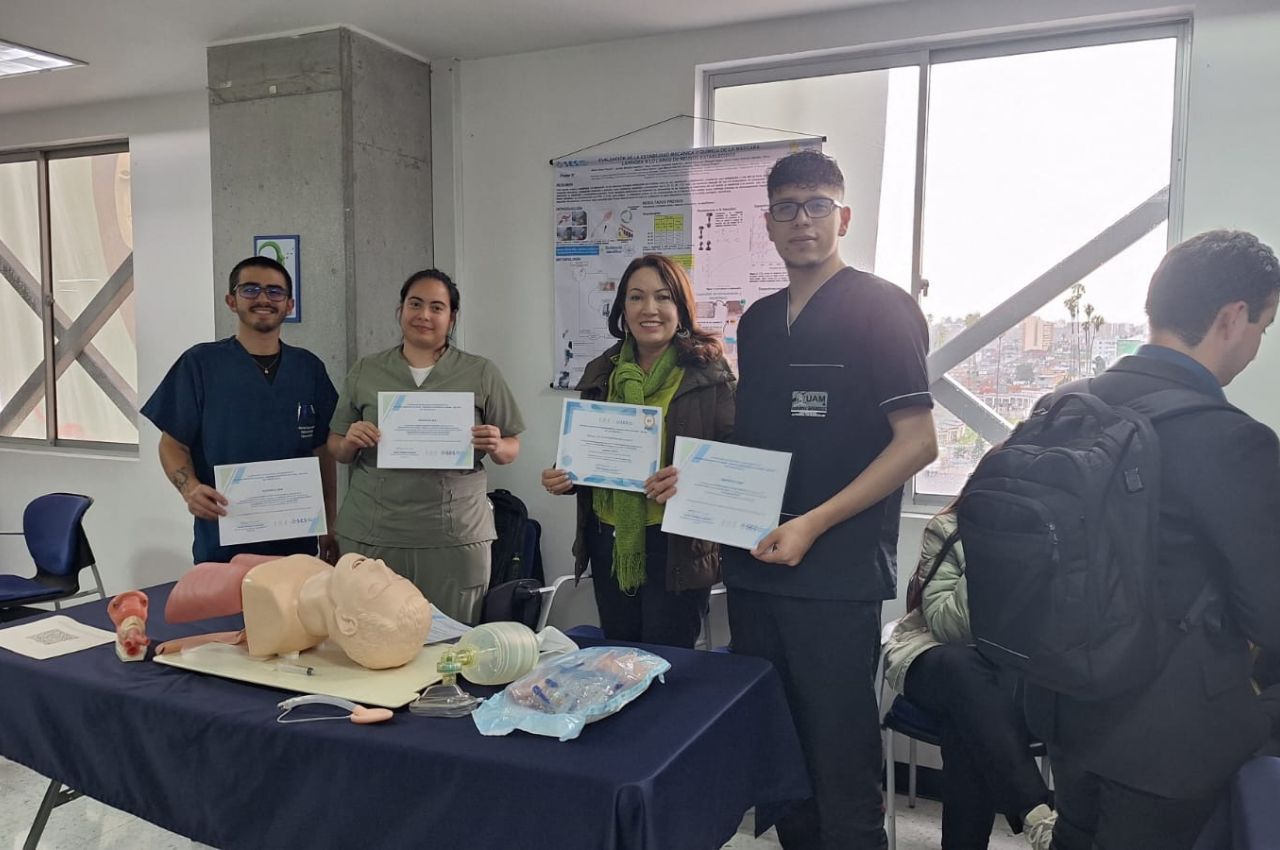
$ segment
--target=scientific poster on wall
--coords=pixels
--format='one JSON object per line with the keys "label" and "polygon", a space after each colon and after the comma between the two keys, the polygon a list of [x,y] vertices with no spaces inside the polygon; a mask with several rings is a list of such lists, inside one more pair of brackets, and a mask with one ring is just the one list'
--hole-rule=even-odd
{"label": "scientific poster on wall", "polygon": [[778,158],[801,149],[821,149],[821,139],[809,139],[563,160],[553,162],[556,328],[551,386],[568,390],[576,385],[586,364],[617,341],[608,334],[607,319],[621,275],[632,259],[646,253],[661,253],[676,259],[689,271],[695,290],[697,319],[701,327],[722,336],[729,360],[736,367],[736,326],[743,312],[756,300],[786,286],[786,272],[767,236],[763,216],[767,203],[765,183],[768,170]]}

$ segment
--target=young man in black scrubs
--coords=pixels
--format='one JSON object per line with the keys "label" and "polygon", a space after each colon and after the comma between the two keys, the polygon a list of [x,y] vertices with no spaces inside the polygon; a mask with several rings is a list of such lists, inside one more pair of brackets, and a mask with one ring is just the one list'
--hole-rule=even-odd
{"label": "young man in black scrubs", "polygon": [[725,547],[722,558],[734,652],[768,658],[780,671],[808,764],[815,795],[777,825],[785,850],[874,850],[886,846],[880,787],[882,752],[874,678],[880,650],[881,604],[896,597],[896,552],[902,484],[936,457],[937,449],[927,371],[928,325],[911,295],[893,284],[844,264],[837,243],[849,227],[850,209],[842,204],[845,180],[834,159],[808,150],[779,159],[768,175],[769,208],[765,215],[769,235],[788,270],[789,287],[756,302],[741,319],[738,335],[740,379],[734,440],[739,443],[793,454],[780,525],[751,552]]}

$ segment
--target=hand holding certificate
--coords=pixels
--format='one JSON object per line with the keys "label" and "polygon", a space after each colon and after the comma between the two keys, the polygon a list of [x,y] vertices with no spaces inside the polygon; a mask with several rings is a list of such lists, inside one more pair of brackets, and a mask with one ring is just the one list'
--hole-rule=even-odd
{"label": "hand holding certificate", "polygon": [[638,492],[644,492],[644,481],[658,470],[661,451],[662,411],[660,407],[566,399],[564,403],[557,455],[557,467],[566,471],[570,480],[576,484]]}
{"label": "hand holding certificate", "polygon": [[678,490],[666,503],[662,528],[664,532],[712,541],[750,550],[778,524],[791,458],[790,454],[677,436],[675,441],[674,464],[679,470]]}
{"label": "hand holding certificate", "polygon": [[214,466],[216,489],[227,499],[226,515],[218,518],[220,544],[224,546],[327,534],[327,528],[318,459],[314,456],[284,460]]}
{"label": "hand holding certificate", "polygon": [[474,451],[472,443],[472,429],[475,418],[475,393],[422,392],[378,392],[380,439],[378,445],[378,468],[429,469],[469,469],[474,466]]}

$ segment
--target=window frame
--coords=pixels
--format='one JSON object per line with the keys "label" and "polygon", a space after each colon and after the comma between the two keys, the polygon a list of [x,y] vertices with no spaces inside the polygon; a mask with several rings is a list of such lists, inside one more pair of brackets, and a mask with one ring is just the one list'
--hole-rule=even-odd
{"label": "window frame", "polygon": [[[711,120],[699,122],[696,142],[700,147],[714,144],[716,91],[744,85],[917,66],[919,77],[910,295],[919,302],[927,283],[922,274],[927,147],[931,69],[938,64],[1169,38],[1175,39],[1174,90],[1169,177],[1164,219],[1167,223],[1167,245],[1178,244],[1182,236],[1192,16],[1180,14],[1133,17],[1085,26],[1048,26],[990,35],[946,37],[702,66],[698,70],[698,100]],[[975,397],[966,399],[957,396],[947,408],[972,428],[980,420],[980,433],[1008,433],[1011,427]],[[918,492],[914,475],[904,486],[903,512],[931,513],[952,500],[953,496]],[[986,313],[988,327],[999,327],[1015,315],[1017,323],[1032,315],[1017,310],[1016,301],[1025,290],[1019,290]],[[930,387],[932,391],[946,379],[946,370],[935,370],[936,356],[960,338],[960,334],[930,354]],[[965,342],[979,350],[1007,331],[972,334]],[[1152,198],[1120,221],[1151,211]],[[1096,244],[1092,240],[1078,251],[1088,256]],[[1115,254],[1104,256],[1093,251],[1104,263]],[[1063,293],[1074,281],[1064,278]]]}
{"label": "window frame", "polygon": [[[57,437],[58,421],[56,353],[57,344],[53,271],[53,240],[50,203],[50,162],[60,160],[131,152],[128,138],[93,142],[0,151],[0,164],[19,162],[36,162],[36,169],[41,268],[40,277],[41,324],[43,345],[43,382],[45,411],[45,434],[44,438],[0,436],[0,449],[62,449],[118,456],[138,456],[139,442],[128,443],[85,440],[64,439]],[[135,391],[132,399],[125,399],[131,407],[135,423],[138,415],[138,404]],[[77,361],[92,341],[90,337],[77,355]],[[118,306],[106,318],[110,320]],[[132,252],[127,262],[132,263]]]}

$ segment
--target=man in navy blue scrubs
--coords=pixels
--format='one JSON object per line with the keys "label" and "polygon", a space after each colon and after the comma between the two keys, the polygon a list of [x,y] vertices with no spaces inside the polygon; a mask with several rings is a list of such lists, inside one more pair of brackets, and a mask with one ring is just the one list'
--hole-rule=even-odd
{"label": "man in navy blue scrubs", "polygon": [[768,176],[767,231],[788,271],[789,287],[755,302],[741,319],[738,334],[740,376],[734,442],[793,454],[780,523],[753,551],[724,547],[722,558],[734,652],[768,658],[780,671],[808,764],[815,795],[777,825],[785,850],[873,850],[886,846],[880,789],[881,743],[874,678],[880,652],[881,603],[896,596],[896,550],[903,483],[935,458],[937,450],[926,364],[928,328],[920,309],[906,290],[844,264],[836,244],[849,228],[850,209],[843,204],[844,178],[834,159],[809,150],[779,159]]}
{"label": "man in navy blue scrubs", "polygon": [[317,554],[333,563],[338,552],[332,535],[231,546],[219,545],[217,518],[225,514],[226,499],[212,486],[214,466],[313,456],[319,457],[329,529],[333,527],[336,508],[336,466],[325,446],[338,395],[320,359],[306,349],[285,345],[280,339],[280,326],[293,307],[292,281],[287,270],[275,260],[255,255],[236,264],[230,275],[226,305],[240,318],[236,336],[191,347],[178,359],[141,411],[162,432],[158,452],[165,474],[182,496],[194,520],[193,562],[226,561],[239,552],[270,554]]}

